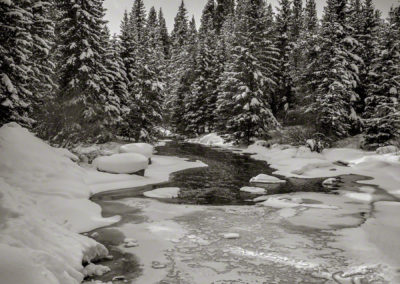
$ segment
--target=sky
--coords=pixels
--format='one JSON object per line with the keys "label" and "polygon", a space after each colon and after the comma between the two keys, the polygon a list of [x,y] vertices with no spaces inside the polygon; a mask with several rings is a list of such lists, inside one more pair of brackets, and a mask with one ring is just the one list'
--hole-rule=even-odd
{"label": "sky", "polygon": [[[109,26],[112,34],[116,33],[118,34],[120,30],[120,23],[125,9],[129,11],[133,4],[134,0],[105,0],[104,5],[107,10],[106,18],[109,22]],[[182,0],[144,0],[147,10],[153,6],[158,10],[161,6],[163,10],[169,30],[172,30],[174,19],[181,1]],[[202,11],[207,0],[185,0],[185,4],[188,10],[190,17],[195,16],[197,25],[199,25]],[[399,5],[399,0],[374,0],[376,7],[383,12],[384,17],[386,17],[389,10],[392,5],[395,4]],[[316,0],[319,15],[321,15],[325,4],[325,0]],[[278,0],[269,0],[268,3],[271,3],[274,7],[278,5]]]}

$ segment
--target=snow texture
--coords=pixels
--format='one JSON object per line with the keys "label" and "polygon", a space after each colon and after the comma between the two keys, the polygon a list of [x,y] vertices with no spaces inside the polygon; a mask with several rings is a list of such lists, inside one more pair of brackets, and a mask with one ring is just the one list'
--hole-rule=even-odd
{"label": "snow texture", "polygon": [[229,143],[225,141],[225,139],[220,136],[216,133],[211,133],[202,137],[191,139],[188,140],[189,143],[195,143],[209,146],[228,147],[232,146],[232,143]]}
{"label": "snow texture", "polygon": [[109,173],[118,174],[132,174],[142,170],[145,170],[148,166],[148,158],[140,154],[130,153],[124,153],[122,154],[116,154],[109,156],[105,156],[96,158],[92,163],[94,167],[101,171]]}
{"label": "snow texture", "polygon": [[260,194],[260,195],[268,193],[266,191],[266,189],[258,187],[242,187],[240,190],[240,191],[249,193],[254,194]]}
{"label": "snow texture", "polygon": [[261,174],[257,176],[250,179],[250,183],[260,183],[273,184],[277,184],[286,183],[286,181],[284,180],[282,180],[273,176],[268,175],[264,174]]}
{"label": "snow texture", "polygon": [[[359,181],[360,184],[369,185],[378,185],[382,188],[395,196],[400,197],[400,190],[398,185],[400,184],[400,157],[397,153],[385,154],[381,155],[374,152],[363,151],[358,149],[338,148],[325,149],[320,153],[316,153],[305,147],[298,147],[287,145],[273,145],[268,148],[255,144],[248,147],[244,152],[253,154],[252,157],[259,160],[267,161],[275,170],[274,174],[290,177],[305,178],[327,178],[350,174],[372,177],[372,179],[367,181]],[[349,165],[344,167],[343,163]]]}
{"label": "snow texture", "polygon": [[0,255],[7,256],[0,259],[1,283],[37,284],[65,284],[80,283],[84,277],[82,260],[89,262],[93,259],[106,256],[108,252],[104,246],[91,239],[76,233],[108,225],[119,220],[119,218],[102,218],[100,207],[88,200],[90,189],[84,182],[85,171],[56,150],[35,137],[27,130],[14,123],[9,123],[0,128],[0,196]]}
{"label": "snow texture", "polygon": [[140,154],[148,158],[151,158],[153,154],[154,150],[154,148],[152,145],[145,143],[134,143],[130,144],[123,145],[119,148],[119,152],[122,153],[135,153]]}
{"label": "snow texture", "polygon": [[180,189],[175,187],[171,187],[167,188],[160,188],[150,191],[144,192],[144,196],[152,198],[177,198],[179,193]]}

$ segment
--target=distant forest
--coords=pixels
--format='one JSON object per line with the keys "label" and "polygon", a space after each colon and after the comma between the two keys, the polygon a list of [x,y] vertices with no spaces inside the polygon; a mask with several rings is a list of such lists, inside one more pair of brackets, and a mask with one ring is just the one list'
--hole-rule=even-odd
{"label": "distant forest", "polygon": [[371,0],[327,0],[322,18],[318,20],[315,0],[281,0],[276,12],[264,0],[209,0],[204,8],[199,29],[193,19],[189,20],[184,2],[180,6],[176,16],[173,30],[168,32],[162,10],[145,9],[143,0],[134,0],[131,11],[126,11],[121,22],[121,34],[111,36],[104,18],[103,0],[0,0],[0,125],[15,121],[34,130],[38,135],[54,143],[68,145],[80,142],[105,142],[120,136],[139,141],[152,141],[159,135],[160,127],[167,128],[180,135],[188,137],[214,131],[225,134],[235,140],[249,143],[253,137],[264,138],[271,131],[288,126],[301,125],[330,139],[337,139],[363,133],[367,144],[373,147],[384,145],[400,136],[400,6],[391,8],[388,19],[384,19]]}

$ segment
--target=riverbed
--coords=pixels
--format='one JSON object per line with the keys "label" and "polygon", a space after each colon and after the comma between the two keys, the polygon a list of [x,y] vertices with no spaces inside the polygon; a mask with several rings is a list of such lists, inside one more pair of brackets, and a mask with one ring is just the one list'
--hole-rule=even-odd
{"label": "riverbed", "polygon": [[[297,179],[288,179],[286,184],[268,194],[288,206],[260,206],[247,196],[240,194],[239,188],[249,185],[249,179],[261,173],[272,174],[272,170],[266,162],[256,161],[246,155],[219,148],[211,148],[200,145],[172,142],[158,148],[158,154],[183,157],[192,160],[200,160],[208,164],[207,168],[185,170],[172,175],[169,183],[99,194],[91,199],[102,206],[104,216],[121,215],[121,221],[109,227],[96,230],[88,234],[107,246],[114,259],[100,263],[111,267],[112,271],[96,279],[106,282],[117,276],[134,283],[374,283],[398,283],[396,268],[399,264],[398,254],[400,250],[398,244],[392,244],[390,255],[388,249],[380,247],[384,242],[378,234],[397,233],[397,227],[392,228],[390,224],[380,224],[377,215],[382,214],[380,209],[398,205],[398,200],[377,187],[360,185],[355,182],[366,177],[343,176],[337,188],[332,191],[322,187],[320,179],[301,180]],[[157,200],[146,198],[141,194],[145,191],[163,187],[180,187],[180,197],[172,200]],[[134,239],[138,246],[126,248],[125,238]],[[229,239],[225,237],[227,233],[236,234],[237,238]]]}

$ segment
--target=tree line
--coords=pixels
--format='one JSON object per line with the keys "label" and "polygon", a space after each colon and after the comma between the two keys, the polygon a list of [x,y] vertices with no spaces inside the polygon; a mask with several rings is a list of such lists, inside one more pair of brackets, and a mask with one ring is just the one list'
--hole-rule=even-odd
{"label": "tree line", "polygon": [[179,7],[172,32],[168,32],[162,10],[156,11],[154,7],[147,12],[142,0],[134,0],[132,9],[122,17],[120,34],[111,36],[104,18],[103,0],[40,0],[0,0],[0,125],[14,120],[34,129],[40,136],[56,142],[67,144],[82,141],[99,142],[114,139],[116,135],[132,138],[137,141],[150,141],[156,137],[159,126],[163,125],[182,135],[193,136],[213,131],[227,134],[235,140],[249,142],[252,137],[264,137],[271,130],[290,125],[305,125],[324,135],[337,139],[364,132],[367,143],[373,146],[384,145],[400,135],[400,10],[398,6],[391,9],[388,19],[384,19],[371,0],[327,0],[322,19],[318,19],[315,0],[280,0],[277,12],[265,0],[208,0],[204,9],[198,30],[194,18],[189,19],[183,0]]}

